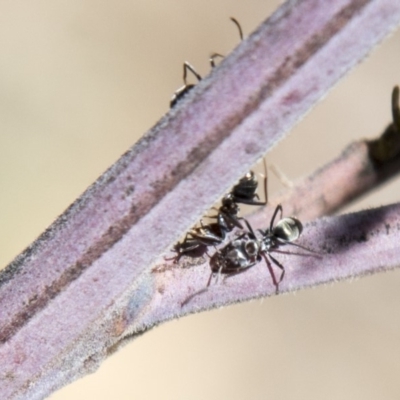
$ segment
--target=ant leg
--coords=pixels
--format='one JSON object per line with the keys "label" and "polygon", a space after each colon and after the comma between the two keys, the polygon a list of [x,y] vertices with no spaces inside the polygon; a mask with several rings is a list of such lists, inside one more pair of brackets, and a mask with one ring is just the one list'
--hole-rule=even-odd
{"label": "ant leg", "polygon": [[[193,298],[199,295],[208,291],[208,286],[203,289],[200,290],[189,296],[181,303],[181,307],[183,307],[189,303]],[[211,277],[210,278],[211,280]]]}
{"label": "ant leg", "polygon": [[252,265],[246,268],[244,268],[240,270],[228,273],[223,277],[223,282],[224,282],[228,279],[234,276],[236,276],[245,272],[255,264],[252,264]]}
{"label": "ant leg", "polygon": [[[210,260],[212,258],[208,252],[206,248],[205,253],[209,258]],[[216,252],[217,250],[217,248],[214,244],[213,246],[215,250]]]}
{"label": "ant leg", "polygon": [[[208,291],[211,283],[211,281],[214,275],[214,272],[211,272],[205,288],[202,289],[196,292],[189,296],[181,303],[181,307],[183,307],[187,304],[195,297],[199,295]],[[207,252],[205,253],[211,258]]]}
{"label": "ant leg", "polygon": [[285,273],[285,269],[283,265],[275,258],[270,254],[268,254],[271,259],[278,268],[280,268],[282,272],[281,273],[280,278],[278,282],[278,286],[280,282],[281,283],[284,277]]}
{"label": "ant leg", "polygon": [[[236,199],[237,204],[238,203],[250,205],[259,206],[265,206],[266,204],[266,202],[256,201],[252,200],[240,199]],[[258,200],[259,198],[258,193],[253,196],[256,197]]]}
{"label": "ant leg", "polygon": [[[264,170],[264,174],[259,174],[263,177],[264,183],[264,193],[265,201],[263,202],[255,202],[247,203],[245,204],[260,205],[267,205],[268,201],[268,188],[267,190],[268,184],[267,186],[268,180],[268,173],[265,157],[263,159]],[[256,197],[258,199],[260,198],[258,194],[255,194],[254,197]]]}
{"label": "ant leg", "polygon": [[271,219],[270,225],[270,229],[271,233],[274,225],[274,222],[278,212],[280,211],[281,215],[280,216],[280,220],[282,217],[282,206],[280,203],[275,209],[274,213]]}
{"label": "ant leg", "polygon": [[212,219],[218,219],[218,215],[219,209],[216,207],[212,207],[211,210],[213,210],[217,212],[217,215],[213,215],[209,216],[207,214],[207,218]]}
{"label": "ant leg", "polygon": [[183,78],[184,86],[183,86],[177,90],[175,92],[173,96],[170,101],[170,108],[173,108],[181,98],[185,96],[195,85],[196,84],[188,84],[187,81],[187,75],[189,70],[197,79],[199,81],[203,78],[198,74],[194,68],[189,62],[185,61],[183,65]]}
{"label": "ant leg", "polygon": [[[218,213],[220,214],[214,217],[218,219],[219,216],[222,216],[225,221],[229,222],[229,224],[240,229],[243,229],[243,225],[241,224],[239,220],[244,219],[243,217],[239,217],[235,215],[231,215],[228,213],[221,211]],[[225,229],[230,231],[234,228],[230,229],[229,230],[227,226]]]}
{"label": "ant leg", "polygon": [[288,188],[292,188],[294,185],[292,181],[282,172],[278,166],[274,164],[270,164],[270,168],[277,178],[278,178],[282,185]]}
{"label": "ant leg", "polygon": [[211,67],[211,68],[215,68],[216,66],[215,59],[220,58],[222,58],[226,57],[218,53],[214,53],[210,56],[209,60]]}
{"label": "ant leg", "polygon": [[220,267],[217,274],[216,284],[218,284],[220,278],[222,274],[222,272],[223,266],[220,266]]}
{"label": "ant leg", "polygon": [[[218,53],[213,53],[210,57],[210,59],[209,59],[211,67],[213,68],[216,66],[215,61],[216,58],[222,58],[226,57]],[[240,40],[242,41],[243,39],[243,34],[242,29],[240,24],[235,18],[231,17],[230,19],[236,26],[238,28]]]}
{"label": "ant leg", "polygon": [[265,255],[267,254],[262,253],[262,257],[263,257],[265,261],[270,274],[274,285],[276,289],[274,294],[278,294],[279,292],[279,284],[282,278],[282,275],[279,283],[277,280],[274,272],[272,267],[269,262],[268,257]]}
{"label": "ant leg", "polygon": [[[295,247],[300,248],[309,252],[312,253],[316,254],[320,256],[319,258],[321,258],[324,253],[322,253],[318,251],[312,249],[302,245],[288,241],[280,239],[279,238],[278,242],[283,245],[290,245]],[[302,253],[301,255],[306,255]]]}
{"label": "ant leg", "polygon": [[[193,230],[189,230],[182,241],[175,244],[174,248],[172,250],[177,254],[172,257],[164,257],[164,260],[169,261],[173,260],[173,264],[177,264],[183,255],[188,255],[199,249],[202,244],[193,234]],[[191,239],[192,243],[188,243]],[[193,256],[196,257],[196,255]]]}
{"label": "ant leg", "polygon": [[256,238],[255,234],[249,222],[244,218],[241,218],[244,220],[247,227],[250,233],[253,237],[254,238]]}
{"label": "ant leg", "polygon": [[397,86],[393,89],[392,96],[392,109],[393,123],[399,130],[400,126],[400,117],[399,98],[399,87]]}
{"label": "ant leg", "polygon": [[202,77],[198,74],[194,68],[189,62],[185,61],[183,65],[183,77],[184,85],[187,86],[187,72],[188,70],[196,77],[198,81],[201,81]]}
{"label": "ant leg", "polygon": [[165,262],[166,261],[170,261],[173,260],[173,263],[176,264],[178,263],[180,258],[182,257],[183,253],[179,252],[176,253],[178,254],[172,257],[164,257]]}
{"label": "ant leg", "polygon": [[212,278],[214,274],[215,273],[211,272],[210,276],[207,282],[206,288],[208,288],[210,286]]}
{"label": "ant leg", "polygon": [[239,33],[240,40],[243,41],[243,34],[242,29],[240,24],[235,18],[231,17],[230,16],[230,20],[237,26]]}
{"label": "ant leg", "polygon": [[265,159],[265,157],[263,158],[264,172],[264,186],[265,204],[269,203],[268,202],[268,197],[267,182],[268,178],[267,167]]}
{"label": "ant leg", "polygon": [[202,229],[205,229],[206,225],[204,225],[203,220],[204,219],[200,219],[200,225]]}
{"label": "ant leg", "polygon": [[187,241],[187,238],[189,233],[186,233],[185,237],[182,242],[179,242],[175,245],[174,250],[177,254],[175,256],[171,257],[164,257],[165,262],[166,261],[170,261],[173,260],[173,264],[177,264],[182,256],[183,256],[184,252],[180,251],[179,246],[180,245],[181,245]]}

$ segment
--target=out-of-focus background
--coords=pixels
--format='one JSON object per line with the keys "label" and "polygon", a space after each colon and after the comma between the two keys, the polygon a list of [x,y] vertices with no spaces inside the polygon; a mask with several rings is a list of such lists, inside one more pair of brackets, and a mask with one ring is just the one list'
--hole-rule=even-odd
{"label": "out-of-focus background", "polygon": [[[0,266],[4,267],[42,232],[80,194],[168,110],[170,96],[182,83],[182,61],[189,60],[203,76],[209,71],[208,56],[214,51],[226,54],[239,42],[237,31],[228,18],[234,16],[239,19],[247,35],[279,5],[277,0],[152,1],[35,0],[30,2],[6,1],[0,3]],[[164,324],[139,338],[108,359],[97,372],[55,393],[51,400],[161,399],[166,400],[235,399],[398,399],[400,391],[400,270],[385,274],[253,302],[192,316]],[[376,49],[371,57],[347,77],[268,156],[268,162],[277,164],[292,180],[309,173],[338,154],[353,140],[377,135],[390,120],[390,98],[392,87],[400,82],[400,32]],[[398,179],[353,205],[351,211],[399,201],[400,185]],[[270,194],[281,187],[279,181],[270,173]]]}

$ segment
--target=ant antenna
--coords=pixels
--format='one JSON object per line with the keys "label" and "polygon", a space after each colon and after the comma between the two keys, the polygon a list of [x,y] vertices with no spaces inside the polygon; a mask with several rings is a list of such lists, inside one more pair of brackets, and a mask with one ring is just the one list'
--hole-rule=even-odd
{"label": "ant antenna", "polygon": [[184,85],[187,86],[188,86],[187,81],[187,71],[189,70],[197,79],[199,81],[202,79],[200,75],[196,72],[194,68],[189,62],[185,61],[184,63],[183,72],[183,77]]}

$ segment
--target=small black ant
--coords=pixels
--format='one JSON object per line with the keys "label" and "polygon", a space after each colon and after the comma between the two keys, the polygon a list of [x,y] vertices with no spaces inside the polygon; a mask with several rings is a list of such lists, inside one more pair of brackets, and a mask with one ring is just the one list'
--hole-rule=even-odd
{"label": "small black ant", "polygon": [[[233,240],[213,255],[210,260],[211,272],[207,287],[210,285],[212,277],[215,273],[231,276],[242,272],[252,267],[264,258],[270,272],[276,290],[278,293],[280,283],[283,279],[285,274],[285,268],[278,260],[271,255],[272,251],[276,250],[281,246],[289,244],[308,250],[310,250],[292,242],[299,238],[303,229],[302,224],[296,217],[288,217],[282,218],[282,206],[278,205],[275,210],[270,222],[270,227],[265,230],[257,230],[262,235],[259,240],[247,220],[244,220],[249,230]],[[278,281],[274,272],[270,265],[268,258],[281,270],[281,274]],[[274,225],[278,212],[280,212],[280,220]]]}
{"label": "small black ant", "polygon": [[[183,65],[183,79],[184,85],[178,89],[176,91],[172,97],[170,101],[170,108],[172,108],[176,105],[178,101],[184,97],[196,84],[187,83],[187,75],[189,71],[194,75],[198,82],[202,80],[201,76],[189,62],[185,61]],[[210,57],[209,62],[212,69],[216,66],[215,60],[218,58],[224,58],[224,56],[218,53],[213,53]],[[236,19],[231,17],[230,19],[233,21],[238,28],[239,32],[240,39],[243,40],[243,35],[241,27],[239,23]]]}

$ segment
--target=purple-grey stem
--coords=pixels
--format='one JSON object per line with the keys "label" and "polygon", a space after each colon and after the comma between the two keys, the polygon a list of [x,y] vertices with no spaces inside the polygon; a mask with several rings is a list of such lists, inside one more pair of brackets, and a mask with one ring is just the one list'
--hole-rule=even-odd
{"label": "purple-grey stem", "polygon": [[[400,252],[398,248],[400,237],[400,203],[392,205],[337,217],[327,217],[305,224],[302,237],[296,242],[315,252],[311,252],[287,244],[272,254],[285,268],[285,277],[279,286],[279,294],[335,281],[392,269],[400,265]],[[241,274],[217,281],[216,275],[209,288],[205,290],[210,271],[209,263],[187,266],[185,268],[163,263],[151,273],[155,278],[156,294],[146,307],[146,311],[137,318],[135,328],[139,332],[153,325],[154,321],[162,321],[186,314],[259,297],[274,295],[276,290],[265,262],[263,261]],[[248,218],[250,225],[266,227],[266,221],[261,218],[262,214],[258,213]],[[273,269],[278,278],[280,274],[280,270],[272,264]]]}
{"label": "purple-grey stem", "polygon": [[[0,392],[3,398],[43,398],[59,387],[93,370],[125,338],[136,331],[190,311],[200,299],[209,298],[201,307],[208,308],[219,302],[232,302],[267,293],[260,279],[254,281],[258,289],[248,284],[245,292],[216,288],[197,298],[184,309],[177,303],[192,290],[191,279],[204,278],[204,271],[194,271],[177,283],[182,292],[172,294],[158,282],[162,274],[151,273],[151,268],[163,252],[186,230],[242,175],[304,115],[342,76],[367,55],[369,51],[400,23],[400,3],[389,0],[298,0],[285,3],[228,57],[182,101],[97,181],[34,243],[11,263],[0,276]],[[341,239],[344,226],[368,221],[362,241],[366,238],[383,249],[398,240],[395,227],[384,228],[395,217],[395,206],[356,217],[318,222],[304,237],[311,244],[322,244],[336,254],[303,268],[308,277],[298,275],[295,269],[281,290],[294,289],[347,276],[346,262],[353,266],[349,271],[356,274],[369,272],[358,268],[362,261],[363,248],[352,245],[353,238]],[[387,249],[387,256],[379,259],[382,266],[391,267],[395,259],[394,250]],[[341,247],[324,239],[327,229],[345,245]],[[246,280],[259,271],[258,267],[238,279]],[[346,271],[328,266],[338,260]],[[310,257],[297,257],[302,264],[310,265]],[[174,268],[167,274],[179,274],[187,271]],[[288,273],[294,264],[291,257],[287,264]],[[385,242],[381,232],[388,232]]]}
{"label": "purple-grey stem", "polygon": [[[381,144],[387,129],[381,137],[372,141],[356,141],[345,148],[341,155],[316,171],[310,176],[295,183],[293,187],[281,194],[277,195],[270,199],[269,206],[264,210],[258,211],[261,220],[268,221],[275,206],[279,204],[283,205],[286,214],[301,217],[302,221],[308,221],[324,215],[330,215],[345,205],[385,182],[400,171],[400,151],[384,161],[377,161],[371,152],[375,144]],[[396,133],[396,140],[400,144],[400,128]],[[393,128],[392,124],[388,128]],[[390,150],[393,151],[393,145]]]}

